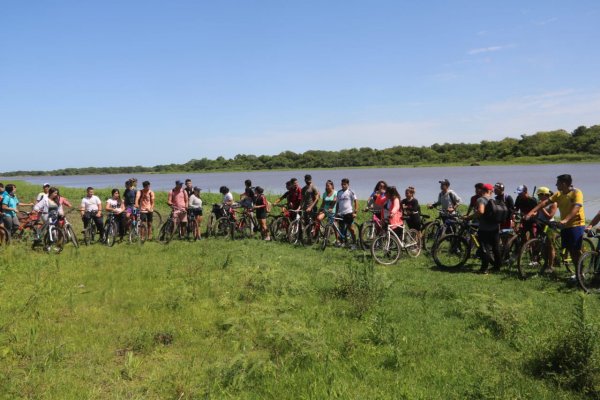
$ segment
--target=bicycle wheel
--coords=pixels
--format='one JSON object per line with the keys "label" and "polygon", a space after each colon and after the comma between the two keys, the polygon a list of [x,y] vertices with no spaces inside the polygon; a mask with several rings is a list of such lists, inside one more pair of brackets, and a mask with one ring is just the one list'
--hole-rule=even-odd
{"label": "bicycle wheel", "polygon": [[[129,243],[131,244],[135,244],[140,242],[140,225],[136,226],[132,225],[129,232]],[[139,221],[135,223],[139,224]]]}
{"label": "bicycle wheel", "polygon": [[193,218],[188,218],[188,223],[186,235],[186,239],[195,241],[199,238],[198,237],[197,231],[198,227],[197,221]]}
{"label": "bicycle wheel", "polygon": [[66,239],[72,243],[75,248],[78,248],[79,246],[78,240],[75,234],[73,227],[70,224],[66,226],[65,231],[65,235]]}
{"label": "bicycle wheel", "polygon": [[503,260],[504,264],[510,269],[516,266],[516,265],[521,247],[521,241],[519,236],[515,235],[508,240],[505,245],[503,251]]}
{"label": "bicycle wheel", "polygon": [[158,211],[155,210],[152,212],[153,216],[153,226],[162,226],[163,220],[163,219],[161,215]]}
{"label": "bicycle wheel", "polygon": [[414,257],[418,257],[421,252],[421,247],[420,234],[418,230],[414,229],[410,229],[404,233],[404,250],[407,252],[409,256]]}
{"label": "bicycle wheel", "polygon": [[586,251],[580,258],[577,268],[577,281],[582,290],[588,293],[600,291],[600,270],[599,253],[596,251]]}
{"label": "bicycle wheel", "polygon": [[325,250],[329,243],[334,242],[335,242],[336,237],[335,236],[335,230],[332,226],[332,225],[329,224],[325,226],[325,227],[323,235],[320,245],[321,250]]}
{"label": "bicycle wheel", "polygon": [[519,275],[521,279],[526,279],[538,274],[543,266],[544,260],[544,243],[539,238],[535,238],[529,240],[523,244],[519,253],[517,264]]}
{"label": "bicycle wheel", "polygon": [[163,244],[167,244],[170,242],[175,231],[175,227],[174,223],[172,219],[168,219],[161,227],[159,231],[158,237],[158,241]]}
{"label": "bicycle wheel", "polygon": [[228,217],[220,217],[216,222],[214,233],[215,236],[224,238],[230,236],[231,232],[231,224]]}
{"label": "bicycle wheel", "polygon": [[302,235],[302,240],[303,244],[309,246],[320,243],[324,233],[324,227],[319,221],[315,221],[311,224],[305,226]]}
{"label": "bicycle wheel", "polygon": [[95,224],[93,220],[88,221],[88,225],[84,230],[84,243],[87,245],[91,245],[95,240],[96,232],[96,228]]}
{"label": "bicycle wheel", "polygon": [[427,223],[426,223],[421,231],[421,240],[423,249],[431,254],[435,242],[437,231],[440,225],[439,221],[432,221]]}
{"label": "bicycle wheel", "polygon": [[288,229],[287,237],[290,244],[303,244],[301,240],[301,237],[302,225],[300,220],[296,220],[292,221]]}
{"label": "bicycle wheel", "polygon": [[274,232],[273,230],[272,236],[276,241],[280,241],[283,242],[287,240],[288,233],[288,229],[290,225],[290,222],[288,218],[283,217],[276,220],[275,227]]}
{"label": "bicycle wheel", "polygon": [[449,234],[441,237],[437,242],[433,249],[433,258],[437,266],[443,268],[455,268],[462,267],[470,256],[469,245],[465,238],[454,234]]}
{"label": "bicycle wheel", "polygon": [[217,218],[217,216],[213,213],[211,213],[208,218],[206,222],[206,226],[205,237],[209,237],[215,234],[215,229]]}
{"label": "bicycle wheel", "polygon": [[376,262],[383,265],[391,265],[397,262],[400,257],[401,245],[397,237],[388,232],[375,238],[371,245],[371,254]]}
{"label": "bicycle wheel", "polygon": [[115,241],[118,227],[115,221],[111,221],[106,227],[105,225],[104,244],[109,247],[115,246],[114,245]]}
{"label": "bicycle wheel", "polygon": [[235,226],[235,232],[238,238],[243,239],[252,238],[254,234],[254,225],[251,220],[251,219],[247,217],[243,217],[239,222],[237,226]]}
{"label": "bicycle wheel", "polygon": [[373,220],[367,221],[360,225],[359,230],[359,238],[361,247],[365,250],[369,250],[372,243],[378,234],[377,229],[377,225]]}
{"label": "bicycle wheel", "polygon": [[44,235],[44,250],[49,253],[54,253],[58,254],[63,250],[64,240],[64,235],[62,230],[55,227],[51,225],[46,231]]}
{"label": "bicycle wheel", "polygon": [[9,233],[4,226],[0,226],[0,246],[5,246],[9,244],[10,244],[11,238]]}

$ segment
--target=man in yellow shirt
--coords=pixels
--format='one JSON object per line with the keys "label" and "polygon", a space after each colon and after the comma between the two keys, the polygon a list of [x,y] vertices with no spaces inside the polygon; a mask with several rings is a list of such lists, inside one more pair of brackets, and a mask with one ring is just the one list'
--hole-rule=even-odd
{"label": "man in yellow shirt", "polygon": [[[572,177],[568,174],[558,175],[556,185],[558,191],[547,199],[540,201],[540,203],[526,215],[526,219],[536,215],[537,211],[550,203],[556,203],[560,212],[561,238],[562,248],[566,248],[569,252],[575,265],[577,265],[580,257],[585,226],[585,218],[583,204],[583,195],[581,190],[577,189],[572,186]],[[550,265],[548,265],[545,272],[551,272],[552,270]]]}

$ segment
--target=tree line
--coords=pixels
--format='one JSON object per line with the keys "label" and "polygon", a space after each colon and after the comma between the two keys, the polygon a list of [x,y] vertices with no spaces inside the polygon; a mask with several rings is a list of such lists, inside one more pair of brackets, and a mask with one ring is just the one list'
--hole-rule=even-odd
{"label": "tree line", "polygon": [[530,135],[522,134],[520,139],[508,137],[498,141],[482,141],[477,144],[462,143],[454,144],[448,143],[417,147],[401,145],[379,150],[368,147],[354,148],[337,151],[310,150],[300,153],[285,151],[275,155],[259,155],[239,154],[232,158],[227,159],[221,156],[214,159],[203,158],[191,160],[183,164],[166,164],[153,166],[99,167],[67,168],[49,171],[12,171],[1,173],[5,176],[26,175],[76,175],[99,174],[136,173],[203,172],[208,171],[231,170],[311,169],[320,168],[417,166],[424,165],[448,164],[475,165],[480,163],[509,162],[549,162],[556,161],[577,162],[600,159],[600,124],[590,127],[581,126],[570,133],[564,130],[541,132]]}

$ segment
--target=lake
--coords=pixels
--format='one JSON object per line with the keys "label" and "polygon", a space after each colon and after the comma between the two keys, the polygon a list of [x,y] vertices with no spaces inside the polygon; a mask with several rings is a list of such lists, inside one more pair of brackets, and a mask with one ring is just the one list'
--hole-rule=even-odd
{"label": "lake", "polygon": [[474,191],[473,185],[478,182],[490,183],[503,182],[508,193],[515,197],[514,191],[518,185],[526,184],[532,192],[534,187],[546,186],[555,191],[555,177],[566,172],[573,176],[574,185],[583,191],[587,218],[592,218],[600,208],[600,185],[599,178],[600,164],[545,164],[541,165],[443,167],[383,168],[277,171],[229,172],[163,174],[124,174],[102,175],[52,176],[36,177],[26,176],[0,179],[5,184],[12,179],[23,180],[41,185],[46,182],[60,186],[84,188],[88,186],[99,188],[124,187],[124,182],[133,175],[137,178],[140,186],[142,181],[149,180],[154,190],[170,190],[177,179],[183,180],[189,178],[205,192],[218,192],[219,187],[225,185],[235,192],[243,191],[245,179],[251,179],[254,186],[262,186],[267,193],[281,194],[285,191],[285,182],[295,176],[303,185],[303,178],[306,173],[310,173],[320,190],[324,190],[324,184],[327,179],[333,180],[337,189],[340,187],[340,180],[345,177],[349,178],[350,186],[361,200],[369,196],[378,180],[383,179],[390,185],[395,185],[403,196],[406,186],[414,186],[417,192],[416,196],[422,204],[435,201],[439,190],[439,180],[447,178],[451,183],[451,187],[466,203]]}

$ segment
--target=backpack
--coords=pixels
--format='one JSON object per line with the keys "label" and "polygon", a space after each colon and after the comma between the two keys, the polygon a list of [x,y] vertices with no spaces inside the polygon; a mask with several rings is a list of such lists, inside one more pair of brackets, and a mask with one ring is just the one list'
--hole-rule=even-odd
{"label": "backpack", "polygon": [[485,206],[484,213],[484,217],[486,221],[494,223],[501,223],[506,221],[510,217],[510,212],[503,199],[490,198]]}

